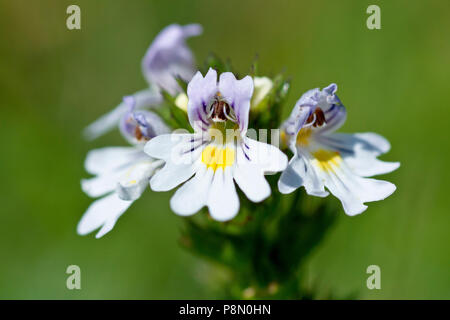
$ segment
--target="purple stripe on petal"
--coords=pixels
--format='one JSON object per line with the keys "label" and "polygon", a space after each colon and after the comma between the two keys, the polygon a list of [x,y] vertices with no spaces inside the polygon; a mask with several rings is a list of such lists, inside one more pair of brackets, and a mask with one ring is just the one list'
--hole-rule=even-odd
{"label": "purple stripe on petal", "polygon": [[335,109],[336,105],[337,104],[334,104],[325,112],[326,114],[331,112]]}
{"label": "purple stripe on petal", "polygon": [[333,119],[339,114],[339,110],[337,110],[334,114],[330,115],[332,116],[327,119],[326,118],[326,122],[330,123],[330,121],[331,123]]}
{"label": "purple stripe on petal", "polygon": [[190,139],[190,143],[192,143],[199,140],[203,140],[202,139],[201,137],[193,137]]}
{"label": "purple stripe on petal", "polygon": [[322,141],[327,145],[332,147],[333,148],[342,153],[354,154],[354,150],[349,148],[343,147],[342,145],[342,141],[341,141],[330,136],[321,136],[320,139]]}
{"label": "purple stripe on petal", "polygon": [[332,115],[327,118],[326,117],[326,122],[330,124],[331,123],[332,123],[335,118],[339,116],[342,112],[345,112],[345,110],[343,106],[341,105],[334,105],[336,106],[335,111]]}
{"label": "purple stripe on petal", "polygon": [[204,120],[199,110],[197,108],[197,113],[198,119],[202,121],[202,123],[208,126],[209,126],[209,123]]}
{"label": "purple stripe on petal", "polygon": [[202,141],[202,143],[201,143],[196,146],[194,146],[189,150],[184,151],[182,154],[185,154],[190,153],[194,151],[202,146],[206,143],[208,142],[206,141]]}

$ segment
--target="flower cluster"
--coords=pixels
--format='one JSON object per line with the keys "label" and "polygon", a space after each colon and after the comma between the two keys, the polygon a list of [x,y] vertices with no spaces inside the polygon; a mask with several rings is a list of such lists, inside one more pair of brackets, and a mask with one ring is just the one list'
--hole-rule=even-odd
{"label": "flower cluster", "polygon": [[[239,214],[240,202],[236,185],[249,200],[256,203],[263,201],[271,195],[272,189],[265,176],[280,173],[278,188],[282,194],[290,193],[303,186],[309,195],[324,197],[331,193],[339,199],[347,215],[357,215],[368,207],[363,203],[384,199],[394,192],[395,184],[366,177],[390,172],[398,168],[399,163],[381,161],[376,158],[390,149],[389,141],[374,133],[343,134],[334,132],[346,121],[346,109],[336,94],[337,84],[332,84],[322,89],[309,90],[299,98],[287,120],[282,123],[278,121],[281,114],[281,102],[290,86],[281,79],[247,75],[239,81],[234,74],[212,62],[205,73],[196,70],[192,53],[186,44],[186,39],[202,32],[201,26],[193,24],[187,26],[171,25],[161,31],[149,48],[142,62],[142,71],[150,87],[125,98],[115,109],[92,124],[85,131],[87,137],[95,138],[118,126],[125,139],[130,143],[131,147],[110,147],[94,150],[88,153],[85,164],[86,170],[96,177],[82,180],[82,190],[92,197],[102,197],[90,205],[78,225],[78,234],[86,234],[100,228],[96,236],[100,237],[112,229],[117,220],[148,186],[154,191],[167,191],[178,187],[170,201],[171,208],[177,215],[190,216],[206,207],[211,217],[218,221],[227,221]],[[272,143],[267,143],[267,139],[256,138],[255,129],[271,129]],[[286,154],[291,152],[293,156],[289,161]]]}

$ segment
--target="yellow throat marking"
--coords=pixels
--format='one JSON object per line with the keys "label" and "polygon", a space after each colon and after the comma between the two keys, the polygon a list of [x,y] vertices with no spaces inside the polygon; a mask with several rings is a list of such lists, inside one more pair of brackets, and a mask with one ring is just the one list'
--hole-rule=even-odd
{"label": "yellow throat marking", "polygon": [[234,149],[228,147],[224,148],[215,146],[208,145],[202,152],[202,162],[206,165],[208,169],[210,168],[214,171],[221,167],[223,171],[225,168],[233,165],[235,161],[235,153]]}
{"label": "yellow throat marking", "polygon": [[304,128],[300,130],[297,135],[297,145],[304,146],[308,146],[309,142],[309,139],[312,133],[312,130],[309,128]]}
{"label": "yellow throat marking", "polygon": [[320,149],[312,153],[315,159],[313,160],[317,166],[318,167],[324,171],[334,172],[336,167],[339,167],[342,161],[342,159],[339,153],[340,152],[331,151]]}

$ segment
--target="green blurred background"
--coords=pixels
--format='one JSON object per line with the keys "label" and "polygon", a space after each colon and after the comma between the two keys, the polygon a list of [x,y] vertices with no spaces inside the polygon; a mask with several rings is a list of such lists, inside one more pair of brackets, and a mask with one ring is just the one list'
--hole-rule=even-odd
{"label": "green blurred background", "polygon": [[[450,54],[450,1],[274,1],[270,4],[260,1],[50,1],[0,0],[0,92],[1,98],[0,119],[0,204],[0,298],[39,299],[76,299],[219,298],[208,281],[211,269],[177,244],[182,220],[169,210],[170,193],[146,193],[119,221],[113,231],[98,241],[91,236],[79,237],[75,231],[77,222],[92,200],[81,192],[79,182],[85,176],[83,161],[88,150],[101,146],[126,144],[116,131],[94,142],[85,142],[80,134],[83,128],[119,102],[122,96],[144,88],[146,84],[140,72],[140,60],[155,35],[167,24],[199,22],[204,26],[204,35],[188,42],[201,63],[210,51],[230,58],[237,69],[246,72],[256,53],[260,57],[260,71],[270,75],[284,69],[293,78],[288,107],[307,89],[338,83],[340,97],[348,109],[349,117],[342,131],[351,132],[376,131],[391,140],[393,148],[383,159],[402,162],[401,168],[385,178],[397,184],[398,190],[385,201],[370,204],[365,214],[350,218],[341,213],[337,223],[307,262],[308,278],[322,291],[373,299],[450,298],[449,203],[448,137]],[[66,6],[76,3],[81,7],[82,30],[66,30]],[[82,290],[66,290],[66,267],[72,264],[80,265],[82,275]],[[366,9],[371,3],[381,6],[382,30],[368,30]],[[372,264],[381,266],[381,290],[366,289],[366,267]]]}

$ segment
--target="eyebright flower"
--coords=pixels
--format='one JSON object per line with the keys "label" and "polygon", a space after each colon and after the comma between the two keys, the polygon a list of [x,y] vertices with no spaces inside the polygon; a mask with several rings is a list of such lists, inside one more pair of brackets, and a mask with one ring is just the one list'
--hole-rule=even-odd
{"label": "eyebright flower", "polygon": [[157,36],[152,44],[148,49],[142,61],[142,71],[149,84],[154,84],[165,90],[172,95],[181,91],[176,78],[176,76],[187,82],[191,80],[196,70],[194,66],[194,59],[191,51],[186,44],[186,39],[190,37],[197,36],[202,33],[202,27],[198,24],[191,24],[183,26],[175,24],[165,27]]}
{"label": "eyebright flower", "polygon": [[[135,113],[131,110],[121,119],[121,131],[125,138],[135,146],[129,147],[109,147],[93,150],[88,153],[85,163],[85,169],[96,177],[82,180],[82,190],[91,197],[103,197],[93,202],[84,214],[78,225],[77,230],[80,235],[84,235],[101,228],[95,237],[99,238],[111,230],[120,216],[130,207],[133,202],[139,198],[148,185],[150,178],[157,169],[162,166],[163,162],[152,158],[143,152],[144,143],[159,134],[170,131],[158,116],[148,111],[143,111]],[[130,104],[129,100],[125,103]]]}
{"label": "eyebright flower", "polygon": [[119,129],[123,136],[130,144],[137,145],[143,145],[153,137],[157,135],[170,132],[170,130],[160,117],[151,111],[143,110],[136,110],[136,100],[131,96],[124,97],[124,103],[128,105],[129,109],[121,118],[119,124]]}
{"label": "eyebright flower", "polygon": [[376,133],[365,133],[347,134],[334,132],[346,121],[346,110],[335,93],[337,89],[336,84],[332,84],[322,90],[314,89],[307,92],[298,100],[290,116],[282,127],[286,135],[288,145],[294,154],[288,166],[281,176],[278,184],[280,192],[289,193],[303,185],[309,195],[324,197],[328,195],[325,187],[342,202],[345,213],[350,216],[362,213],[368,207],[363,203],[385,199],[397,189],[394,184],[384,181],[366,178],[370,176],[391,172],[399,167],[399,162],[386,162],[378,160],[376,157],[389,151],[390,145],[386,139]]}
{"label": "eyebright flower", "polygon": [[189,83],[187,91],[188,99],[187,111],[190,123],[195,132],[191,134],[175,134],[161,135],[149,141],[143,150],[153,158],[165,160],[165,166],[150,179],[150,185],[153,191],[166,191],[174,188],[189,179],[175,193],[170,202],[172,210],[179,215],[185,216],[194,214],[204,206],[208,207],[211,217],[219,221],[231,220],[239,211],[239,201],[233,180],[251,201],[260,202],[269,196],[271,192],[270,187],[263,174],[281,171],[287,166],[287,156],[274,146],[251,139],[247,135],[250,102],[253,92],[253,79],[248,76],[238,81],[231,72],[222,73],[217,82],[217,72],[211,68],[204,78],[199,71]]}
{"label": "eyebright flower", "polygon": [[[158,34],[153,42],[148,49],[142,61],[142,71],[150,87],[137,92],[132,95],[135,101],[135,108],[140,109],[158,106],[164,100],[159,90],[163,89],[173,95],[181,90],[175,78],[179,78],[187,82],[191,79],[196,70],[192,53],[186,44],[186,39],[190,37],[202,34],[202,27],[197,24],[191,24],[183,26],[174,24],[166,27]],[[85,134],[87,138],[94,139],[104,134],[116,126],[129,107],[123,102],[117,106],[117,107],[94,122],[85,129]]]}

